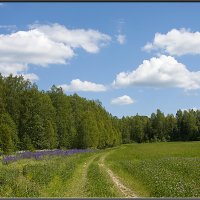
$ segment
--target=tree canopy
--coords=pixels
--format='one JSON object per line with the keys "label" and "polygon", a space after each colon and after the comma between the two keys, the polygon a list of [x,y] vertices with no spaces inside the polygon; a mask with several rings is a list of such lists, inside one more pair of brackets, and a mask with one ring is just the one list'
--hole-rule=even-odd
{"label": "tree canopy", "polygon": [[85,148],[101,148],[112,147],[124,143],[137,142],[139,143],[144,142],[190,140],[200,140],[200,111],[189,110],[185,111],[178,110],[175,116],[172,114],[165,115],[159,109],[149,117],[136,115],[119,118],[107,112],[99,100],[88,100],[75,94],[71,95],[66,95],[61,88],[54,86],[48,91],[40,91],[36,85],[26,80],[21,76],[12,76],[4,77],[0,75],[0,151],[6,154],[19,150],[54,149]]}

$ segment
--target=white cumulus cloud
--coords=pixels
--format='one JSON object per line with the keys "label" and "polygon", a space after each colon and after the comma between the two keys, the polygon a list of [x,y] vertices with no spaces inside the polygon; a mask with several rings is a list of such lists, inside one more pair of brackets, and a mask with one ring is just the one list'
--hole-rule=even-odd
{"label": "white cumulus cloud", "polygon": [[175,29],[173,29],[166,34],[156,33],[154,39],[152,43],[148,43],[144,46],[144,50],[148,51],[155,50],[160,50],[174,56],[180,56],[188,54],[194,55],[196,54],[200,54],[200,32],[191,32],[190,30],[184,29],[179,29],[181,30]]}
{"label": "white cumulus cloud", "polygon": [[133,104],[135,102],[130,96],[124,95],[119,97],[118,97],[111,100],[111,104],[118,105],[126,105]]}
{"label": "white cumulus cloud", "polygon": [[111,37],[96,30],[90,29],[87,30],[83,29],[69,29],[64,26],[58,24],[46,25],[35,24],[35,25],[30,26],[30,27],[39,31],[45,34],[49,39],[59,43],[61,42],[61,43],[70,47],[74,49],[77,48],[82,48],[86,51],[92,53],[97,53],[100,49],[100,47],[105,46],[111,39]]}
{"label": "white cumulus cloud", "polygon": [[144,60],[142,64],[137,67],[136,69],[131,72],[122,72],[117,75],[115,81],[114,79],[113,86],[116,87],[123,87],[132,85],[135,86],[159,87],[173,87],[184,88],[185,90],[200,89],[200,71],[189,71],[185,65],[181,63],[179,63],[174,57],[162,55],[158,58],[154,57],[149,60]]}
{"label": "white cumulus cloud", "polygon": [[97,84],[92,82],[86,81],[82,81],[79,79],[74,79],[74,81],[73,79],[69,85],[65,84],[57,86],[60,87],[65,91],[78,92],[76,91],[92,92],[102,92],[107,90],[107,89],[104,85],[100,84]]}
{"label": "white cumulus cloud", "polygon": [[[105,45],[112,39],[107,35],[95,30],[89,29],[88,30],[82,29],[69,29],[64,26],[58,24],[46,25],[39,25],[39,24],[30,26],[29,30],[23,31],[18,31],[13,33],[7,34],[0,34],[0,73],[6,76],[12,73],[13,75],[26,74],[31,65],[36,65],[39,67],[43,67],[47,66],[51,64],[65,64],[71,59],[75,56],[75,49],[80,48],[90,53],[97,53],[101,47]],[[32,75],[28,77],[36,79],[37,75]]]}
{"label": "white cumulus cloud", "polygon": [[117,40],[118,43],[122,45],[123,44],[125,44],[126,38],[126,36],[122,34],[120,34],[116,36]]}

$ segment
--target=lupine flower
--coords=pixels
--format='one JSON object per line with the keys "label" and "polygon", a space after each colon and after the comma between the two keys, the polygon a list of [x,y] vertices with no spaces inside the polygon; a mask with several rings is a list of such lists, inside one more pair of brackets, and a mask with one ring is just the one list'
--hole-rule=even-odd
{"label": "lupine flower", "polygon": [[92,152],[96,150],[86,149],[76,149],[64,150],[56,149],[54,150],[39,150],[35,152],[26,151],[22,151],[15,154],[17,155],[4,156],[2,160],[3,164],[7,164],[23,159],[29,159],[33,158],[37,160],[39,160],[43,158],[45,156],[53,156],[70,155],[80,153]]}

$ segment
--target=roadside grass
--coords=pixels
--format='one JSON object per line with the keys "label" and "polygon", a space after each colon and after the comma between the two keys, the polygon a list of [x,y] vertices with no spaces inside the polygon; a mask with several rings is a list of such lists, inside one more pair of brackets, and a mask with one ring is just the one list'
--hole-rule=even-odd
{"label": "roadside grass", "polygon": [[90,164],[98,155],[98,153],[92,155],[79,164],[75,171],[73,175],[67,182],[66,187],[69,188],[65,191],[63,196],[68,197],[87,197],[86,185],[88,180],[87,181],[87,176],[88,168]]}
{"label": "roadside grass", "polygon": [[41,160],[29,159],[23,159],[7,165],[0,164],[0,197],[108,197],[123,197],[123,195],[114,184],[105,169],[101,164],[101,158],[105,158],[105,166],[112,170],[120,179],[122,183],[132,190],[138,197],[200,197],[200,142],[164,142],[162,143],[130,144],[104,150],[89,153],[75,154],[68,156],[45,157]]}
{"label": "roadside grass", "polygon": [[88,177],[86,188],[88,196],[89,197],[118,197],[123,196],[116,188],[113,183],[106,171],[101,167],[99,165],[100,161],[99,161],[102,155],[99,155],[99,156],[95,158],[93,162],[89,165],[88,170],[87,179]]}
{"label": "roadside grass", "polygon": [[138,196],[145,197],[200,197],[200,142],[173,142],[171,143],[159,143],[139,144],[135,144],[123,145],[123,148],[118,149],[112,152],[107,156],[105,160],[110,168],[128,185],[135,191]]}
{"label": "roadside grass", "polygon": [[53,157],[49,158],[47,157],[41,160],[26,159],[13,163],[6,165],[0,165],[0,197],[62,197],[67,196],[68,190],[66,186],[71,184],[69,183],[74,175],[79,165],[85,161],[95,153],[86,153],[82,154],[78,154],[69,156],[63,156]]}

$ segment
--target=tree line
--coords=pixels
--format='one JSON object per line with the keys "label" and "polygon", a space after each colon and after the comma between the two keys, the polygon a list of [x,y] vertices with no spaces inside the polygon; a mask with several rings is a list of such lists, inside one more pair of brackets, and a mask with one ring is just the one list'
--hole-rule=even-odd
{"label": "tree line", "polygon": [[137,142],[139,143],[146,142],[173,141],[200,141],[200,110],[196,110],[196,111],[192,109],[183,111],[179,109],[176,113],[176,115],[170,114],[166,115],[158,109],[157,109],[156,113],[152,113],[150,117],[144,116],[139,116],[139,115],[128,117],[123,117],[120,119],[115,118],[117,126],[118,126],[120,131],[122,135],[122,142],[124,143]]}
{"label": "tree line", "polygon": [[0,74],[0,152],[7,154],[17,151],[22,150],[53,149],[88,148],[99,148],[99,149],[116,146],[122,143],[139,142],[169,141],[182,140],[200,140],[200,111],[191,110],[182,112],[181,110],[177,111],[176,116],[170,115],[165,116],[160,110],[152,114],[150,118],[146,116],[140,116],[124,117],[120,119],[107,112],[99,100],[90,100],[80,97],[76,94],[70,95],[66,95],[61,88],[54,86],[48,91],[40,91],[36,85],[27,80],[24,80],[23,76],[12,76],[4,77]]}
{"label": "tree line", "polygon": [[37,85],[25,80],[20,75],[19,77],[11,75],[7,77],[0,76],[0,151],[4,153],[10,153],[19,150],[54,149],[87,148],[103,148],[115,146],[121,143],[121,133],[113,126],[112,116],[104,109],[99,101],[90,101],[80,97],[76,94],[68,96],[64,94],[61,88],[54,86],[48,91],[39,91]]}

